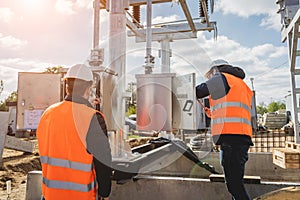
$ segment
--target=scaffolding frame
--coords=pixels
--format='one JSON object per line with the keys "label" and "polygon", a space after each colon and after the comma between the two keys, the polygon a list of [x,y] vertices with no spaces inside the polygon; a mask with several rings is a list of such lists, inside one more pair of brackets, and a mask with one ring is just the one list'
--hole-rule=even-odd
{"label": "scaffolding frame", "polygon": [[297,95],[300,95],[300,86],[297,87],[296,82],[297,77],[300,78],[300,66],[296,66],[297,57],[300,58],[300,49],[298,49],[298,40],[300,36],[299,32],[300,18],[300,10],[299,8],[297,12],[287,27],[283,27],[281,34],[282,37],[281,40],[283,43],[287,40],[288,48],[288,54],[291,78],[291,86],[292,108],[292,112],[294,119],[294,133],[295,140],[294,138],[295,143],[299,144],[300,143],[299,134],[300,130],[299,121],[300,108],[297,103]]}

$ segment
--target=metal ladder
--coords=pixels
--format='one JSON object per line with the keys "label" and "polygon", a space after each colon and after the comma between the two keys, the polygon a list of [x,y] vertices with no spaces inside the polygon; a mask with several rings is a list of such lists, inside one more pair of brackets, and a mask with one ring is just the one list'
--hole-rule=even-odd
{"label": "metal ladder", "polygon": [[300,107],[299,108],[300,101],[298,105],[297,102],[297,94],[299,97],[300,93],[300,86],[297,87],[296,82],[296,80],[300,80],[300,67],[296,66],[297,56],[300,60],[300,49],[298,49],[298,39],[300,36],[299,32],[300,18],[300,10],[299,8],[297,12],[288,26],[283,28],[281,34],[282,38],[281,39],[284,43],[287,39],[288,47],[288,52],[290,69],[291,77],[291,86],[292,108],[293,106],[292,114],[294,118],[294,131],[295,143],[300,143],[299,134],[300,130],[299,121]]}

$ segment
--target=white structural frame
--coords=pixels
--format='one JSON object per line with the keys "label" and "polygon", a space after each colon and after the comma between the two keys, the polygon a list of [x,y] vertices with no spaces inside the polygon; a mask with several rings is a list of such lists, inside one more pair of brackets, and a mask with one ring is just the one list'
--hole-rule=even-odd
{"label": "white structural frame", "polygon": [[292,112],[294,119],[294,131],[295,143],[299,144],[300,143],[299,134],[300,130],[299,121],[300,108],[297,103],[297,95],[300,95],[300,86],[297,87],[296,83],[297,77],[300,78],[300,66],[296,66],[296,61],[297,56],[300,56],[300,49],[298,49],[298,38],[300,37],[299,33],[300,15],[300,9],[299,9],[288,26],[283,28],[281,33],[282,35],[281,41],[284,42],[287,40],[289,61],[291,77],[291,86],[292,108]]}

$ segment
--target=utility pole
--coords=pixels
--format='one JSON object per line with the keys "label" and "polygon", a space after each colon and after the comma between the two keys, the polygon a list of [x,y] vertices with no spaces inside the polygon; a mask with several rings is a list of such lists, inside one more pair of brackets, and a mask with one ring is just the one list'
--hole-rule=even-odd
{"label": "utility pole", "polygon": [[253,85],[254,78],[252,76],[250,79],[252,87],[252,91],[254,91],[254,83]]}
{"label": "utility pole", "polygon": [[0,96],[4,88],[3,80],[0,80]]}

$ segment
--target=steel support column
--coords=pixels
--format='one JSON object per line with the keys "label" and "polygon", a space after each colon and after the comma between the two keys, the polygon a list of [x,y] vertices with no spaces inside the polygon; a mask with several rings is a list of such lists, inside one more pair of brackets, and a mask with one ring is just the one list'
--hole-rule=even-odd
{"label": "steel support column", "polygon": [[165,40],[160,41],[161,45],[160,55],[161,59],[161,73],[170,73],[170,60],[171,54],[170,45],[170,41],[169,39],[165,39]]}
{"label": "steel support column", "polygon": [[109,19],[109,67],[116,72],[118,75],[112,83],[114,88],[112,97],[111,101],[112,105],[112,119],[113,121],[111,125],[113,130],[116,131],[117,141],[117,151],[115,156],[122,156],[121,153],[123,138],[123,129],[125,122],[125,99],[122,97],[125,93],[125,75],[126,53],[126,17],[124,9],[124,0],[110,0]]}

